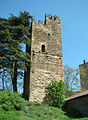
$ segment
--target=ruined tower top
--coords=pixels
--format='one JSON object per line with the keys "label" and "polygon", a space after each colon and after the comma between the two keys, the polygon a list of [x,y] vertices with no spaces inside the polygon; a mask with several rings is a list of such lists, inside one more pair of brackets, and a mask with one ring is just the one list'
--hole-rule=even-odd
{"label": "ruined tower top", "polygon": [[[49,14],[45,14],[45,19],[44,24],[42,23],[44,22],[40,20],[39,19],[38,24],[46,25],[51,23],[52,22],[58,22],[56,23],[60,24],[60,16],[55,16],[57,15],[53,16]],[[33,19],[32,23],[36,23],[37,24],[35,21],[35,19]]]}
{"label": "ruined tower top", "polygon": [[35,51],[36,48],[36,52],[39,52],[39,50],[41,54],[41,47],[43,43],[45,45],[47,54],[50,54],[56,56],[54,55],[61,57],[62,57],[62,45],[61,34],[61,30],[60,17],[58,16],[51,17],[53,16],[51,15],[46,14],[45,16],[45,20],[43,25],[43,21],[39,20],[37,24],[35,21],[36,20],[33,20],[32,25],[32,42],[33,44],[31,46],[31,50],[34,51]]}
{"label": "ruined tower top", "polygon": [[52,17],[52,15],[46,14],[45,17],[45,24],[46,24],[52,21],[58,21],[56,22],[60,23],[60,18],[61,17],[57,16]]}

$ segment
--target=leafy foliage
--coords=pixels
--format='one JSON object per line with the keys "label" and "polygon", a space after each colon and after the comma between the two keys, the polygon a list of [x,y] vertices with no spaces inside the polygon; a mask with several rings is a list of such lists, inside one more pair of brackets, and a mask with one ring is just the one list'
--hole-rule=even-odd
{"label": "leafy foliage", "polygon": [[74,92],[80,91],[80,85],[79,74],[79,70],[78,69],[74,69],[70,67],[67,65],[65,65],[64,68],[64,77],[65,89],[69,91],[67,92],[72,91],[76,91]]}
{"label": "leafy foliage", "polygon": [[22,98],[21,98],[19,94],[13,92],[7,91],[0,91],[0,111],[4,110],[5,111],[18,110],[20,110],[24,108],[25,106],[25,100]]}
{"label": "leafy foliage", "polygon": [[63,106],[65,97],[64,92],[64,82],[62,82],[62,79],[60,82],[54,81],[50,82],[52,83],[48,86],[49,94],[48,92],[49,99],[49,103],[53,106],[61,108]]}

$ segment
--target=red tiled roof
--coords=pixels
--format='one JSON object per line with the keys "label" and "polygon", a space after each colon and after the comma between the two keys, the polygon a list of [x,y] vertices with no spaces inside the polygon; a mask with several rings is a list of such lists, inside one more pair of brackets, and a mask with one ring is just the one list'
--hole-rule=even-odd
{"label": "red tiled roof", "polygon": [[65,99],[65,101],[67,101],[80,97],[87,95],[88,95],[88,90],[80,93],[78,93],[70,97]]}

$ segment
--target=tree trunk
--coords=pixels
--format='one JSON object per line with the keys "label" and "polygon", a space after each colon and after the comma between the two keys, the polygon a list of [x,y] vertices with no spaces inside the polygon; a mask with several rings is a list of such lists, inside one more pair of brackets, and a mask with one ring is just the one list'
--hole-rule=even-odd
{"label": "tree trunk", "polygon": [[4,75],[5,77],[5,72],[3,68],[2,74],[3,72],[2,79],[2,86],[3,88],[2,89],[4,90],[4,85],[5,79]]}
{"label": "tree trunk", "polygon": [[12,76],[12,80],[13,90],[15,92],[17,92],[17,60],[16,62],[14,59],[13,64]]}
{"label": "tree trunk", "polygon": [[3,87],[2,89],[4,90],[4,76],[2,79],[2,83]]}
{"label": "tree trunk", "polygon": [[[29,100],[30,92],[29,94],[30,84],[30,66],[27,66],[26,64],[27,71],[24,72],[24,82],[23,93],[23,97],[27,100]],[[29,52],[31,51],[31,47],[29,47],[26,43],[26,53],[32,54]],[[26,62],[25,61],[25,63],[26,63]]]}

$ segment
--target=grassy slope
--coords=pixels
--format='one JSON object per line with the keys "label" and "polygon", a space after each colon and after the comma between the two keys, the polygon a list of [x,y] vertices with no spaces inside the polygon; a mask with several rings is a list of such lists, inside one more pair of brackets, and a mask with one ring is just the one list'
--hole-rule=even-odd
{"label": "grassy slope", "polygon": [[0,120],[88,120],[88,118],[71,118],[66,115],[65,114],[63,111],[57,108],[48,106],[48,105],[43,104],[41,105],[37,103],[30,103],[29,106],[30,107],[28,107],[22,111],[12,111],[6,112],[0,111]]}

